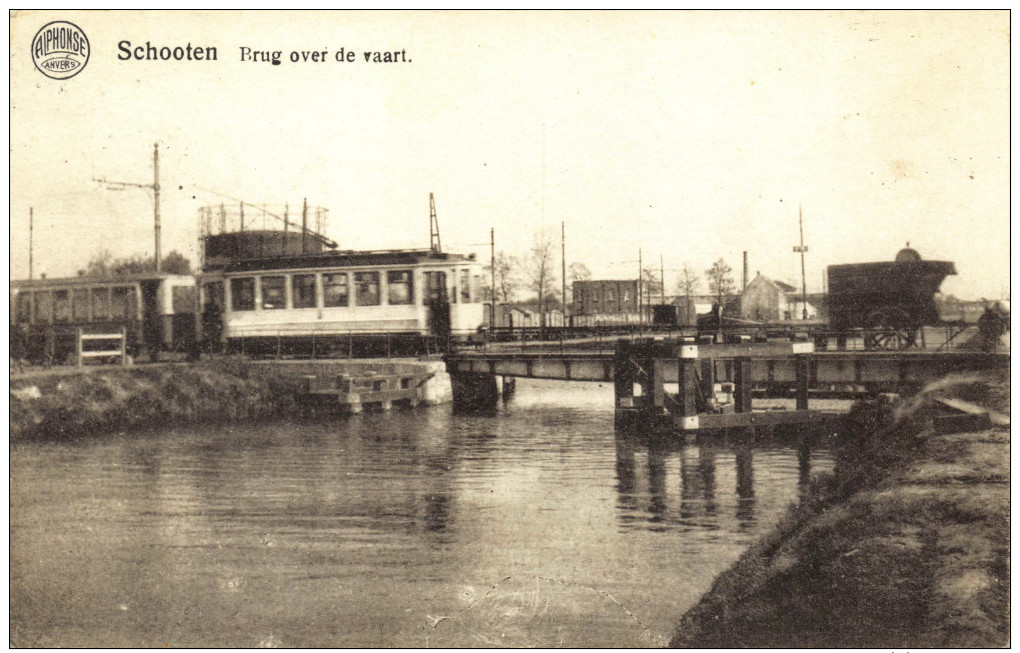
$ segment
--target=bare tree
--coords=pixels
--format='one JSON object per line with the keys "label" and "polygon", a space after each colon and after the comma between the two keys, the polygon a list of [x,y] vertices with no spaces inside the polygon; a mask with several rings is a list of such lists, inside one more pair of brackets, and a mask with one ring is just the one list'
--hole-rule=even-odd
{"label": "bare tree", "polygon": [[724,296],[734,291],[734,283],[731,275],[732,271],[729,265],[720,257],[705,273],[710,292],[716,295],[719,308],[722,309]]}
{"label": "bare tree", "polygon": [[684,319],[689,323],[693,319],[694,309],[691,296],[696,295],[700,281],[700,277],[696,270],[689,264],[685,262],[680,272],[676,287],[678,294],[684,297]]}
{"label": "bare tree", "polygon": [[683,296],[689,300],[691,296],[696,295],[700,281],[700,277],[691,265],[685,262],[679,276],[676,287],[677,293]]}
{"label": "bare tree", "polygon": [[551,230],[543,230],[535,233],[526,264],[526,278],[529,289],[537,293],[539,310],[541,316],[540,323],[543,329],[546,325],[546,302],[548,297],[555,294],[555,257],[554,236]]}
{"label": "bare tree", "polygon": [[645,307],[649,306],[654,298],[661,295],[663,288],[662,280],[660,274],[660,270],[655,268],[647,267],[642,270],[642,283],[643,303]]}
{"label": "bare tree", "polygon": [[[496,303],[508,303],[514,300],[519,286],[519,276],[520,262],[518,258],[501,251],[496,254],[494,261],[495,275],[495,289],[488,288],[490,301],[494,297]],[[486,281],[491,280],[493,266],[486,266]]]}

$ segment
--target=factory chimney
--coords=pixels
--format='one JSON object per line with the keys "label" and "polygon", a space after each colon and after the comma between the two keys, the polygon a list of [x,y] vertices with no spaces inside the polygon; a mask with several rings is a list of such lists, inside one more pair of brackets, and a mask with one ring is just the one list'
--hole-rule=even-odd
{"label": "factory chimney", "polygon": [[748,284],[748,252],[743,250],[743,263],[742,292],[745,291]]}

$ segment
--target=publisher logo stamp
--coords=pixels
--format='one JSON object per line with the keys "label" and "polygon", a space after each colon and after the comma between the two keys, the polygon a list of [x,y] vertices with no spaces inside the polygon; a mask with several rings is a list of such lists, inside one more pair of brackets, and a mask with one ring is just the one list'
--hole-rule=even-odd
{"label": "publisher logo stamp", "polygon": [[67,79],[76,75],[84,68],[88,61],[90,53],[90,45],[85,33],[75,24],[65,21],[54,21],[43,26],[36,34],[33,40],[31,49],[33,62],[38,70],[48,77],[59,80]]}

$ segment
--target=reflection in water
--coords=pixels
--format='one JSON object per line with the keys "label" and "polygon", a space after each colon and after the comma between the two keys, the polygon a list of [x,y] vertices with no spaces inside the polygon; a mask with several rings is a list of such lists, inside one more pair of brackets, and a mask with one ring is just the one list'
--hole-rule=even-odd
{"label": "reflection in water", "polygon": [[613,431],[612,387],[569,385],[528,386],[521,382],[513,400],[491,417],[453,415],[448,407],[244,425],[195,427],[101,438],[85,444],[22,444],[11,448],[11,633],[21,646],[200,647],[642,646],[664,644],[680,615],[793,501],[811,466],[830,465],[828,453],[705,442],[698,445],[624,435]]}
{"label": "reflection in water", "polygon": [[[766,493],[777,472],[775,460],[783,461],[784,466],[792,463],[795,455],[798,488],[803,489],[809,481],[814,459],[821,455],[828,461],[827,451],[814,451],[806,444],[778,442],[767,447],[749,443],[745,440],[730,443],[723,439],[708,439],[696,445],[649,438],[621,431],[616,433],[616,467],[618,520],[625,529],[642,527],[644,521],[660,528],[715,530],[724,527],[724,521],[718,514],[719,507],[731,504],[736,528],[746,533],[757,527],[759,504],[764,503],[769,511],[773,503],[768,497],[755,492],[755,467],[765,465]],[[718,475],[731,473],[720,466],[731,468],[733,494],[718,494]],[[638,460],[644,455],[647,459],[647,480],[642,484]],[[671,500],[668,489],[679,485],[679,495]],[[678,471],[677,483],[669,480],[673,470]]]}
{"label": "reflection in water", "polygon": [[741,444],[736,447],[735,455],[736,459],[736,469],[737,477],[736,484],[737,502],[736,517],[746,528],[746,523],[753,522],[755,505],[753,465],[753,450],[749,445]]}

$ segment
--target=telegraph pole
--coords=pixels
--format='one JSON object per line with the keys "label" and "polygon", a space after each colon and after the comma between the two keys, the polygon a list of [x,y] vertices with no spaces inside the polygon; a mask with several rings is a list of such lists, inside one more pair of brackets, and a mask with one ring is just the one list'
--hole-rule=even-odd
{"label": "telegraph pole", "polygon": [[664,268],[663,257],[660,253],[660,303],[664,305],[665,301],[664,286],[665,288],[664,279]]}
{"label": "telegraph pole", "polygon": [[800,246],[794,246],[793,251],[800,254],[802,273],[802,319],[807,320],[808,316],[806,296],[805,254],[809,248],[804,244],[803,227],[802,208],[799,204],[799,219],[800,241]]}
{"label": "telegraph pole", "polygon": [[643,271],[642,250],[639,246],[639,258],[638,263],[639,263],[638,286],[638,296],[637,298],[638,302],[639,324],[644,324],[644,317],[642,309],[643,297]]}
{"label": "telegraph pole", "polygon": [[566,273],[565,250],[565,222],[561,222],[561,297],[563,320],[563,324],[560,326],[566,326],[567,311],[566,294]]}
{"label": "telegraph pole", "polygon": [[34,211],[33,207],[30,207],[30,218],[29,241],[29,280],[33,280],[33,253],[34,219]]}
{"label": "telegraph pole", "polygon": [[160,212],[160,193],[159,172],[158,141],[154,145],[154,156],[153,160],[154,178],[152,187],[154,194],[154,209],[155,253],[155,270],[158,274],[161,270],[161,235]]}
{"label": "telegraph pole", "polygon": [[490,228],[490,274],[491,278],[490,307],[490,326],[490,334],[495,327],[495,311],[496,295],[495,272],[495,261],[494,238],[494,228]]}
{"label": "telegraph pole", "polygon": [[161,239],[160,206],[159,162],[158,149],[158,141],[154,144],[153,165],[153,183],[147,184],[128,182],[110,181],[103,178],[94,178],[93,180],[104,185],[113,190],[121,190],[129,187],[149,189],[153,190],[154,210],[154,252],[155,270],[158,274],[161,270]]}

